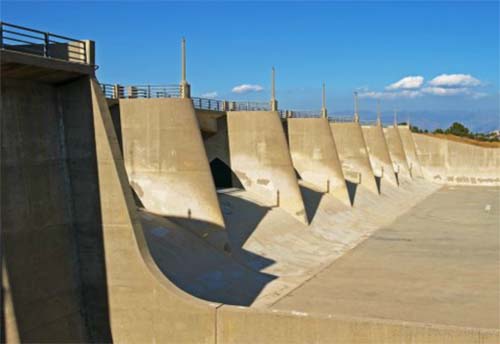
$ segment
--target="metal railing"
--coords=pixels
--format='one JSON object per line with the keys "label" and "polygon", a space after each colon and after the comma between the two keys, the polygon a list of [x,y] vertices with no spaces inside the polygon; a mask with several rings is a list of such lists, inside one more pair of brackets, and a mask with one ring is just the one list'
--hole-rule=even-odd
{"label": "metal railing", "polygon": [[271,108],[269,103],[265,102],[236,101],[238,102],[231,102],[236,104],[234,111],[270,111]]}
{"label": "metal railing", "polygon": [[193,105],[195,109],[207,110],[216,111],[228,111],[227,102],[220,100],[213,99],[209,98],[205,98],[193,97],[192,99]]}
{"label": "metal railing", "polygon": [[86,43],[85,41],[75,39],[55,34],[32,29],[4,22],[0,22],[0,49],[11,50],[51,58],[86,64],[88,64],[87,58]]}
{"label": "metal railing", "polygon": [[330,122],[339,123],[343,123],[354,122],[354,116],[345,116],[329,115],[328,118]]}
{"label": "metal railing", "polygon": [[106,97],[107,98],[115,99],[126,98],[179,98],[181,92],[179,85],[132,85],[126,86],[115,84],[100,84],[102,90]]}
{"label": "metal railing", "polygon": [[360,125],[369,126],[376,126],[378,122],[377,120],[360,120]]}
{"label": "metal railing", "polygon": [[322,113],[321,110],[293,110],[289,111],[289,116],[292,118],[317,118],[321,117]]}
{"label": "metal railing", "polygon": [[[106,98],[111,99],[138,98],[177,98],[181,97],[181,89],[180,85],[131,85],[127,86],[116,84],[109,84],[101,83],[100,86]],[[195,109],[215,111],[270,111],[270,103],[260,102],[228,101],[209,98],[193,97],[191,99]]]}

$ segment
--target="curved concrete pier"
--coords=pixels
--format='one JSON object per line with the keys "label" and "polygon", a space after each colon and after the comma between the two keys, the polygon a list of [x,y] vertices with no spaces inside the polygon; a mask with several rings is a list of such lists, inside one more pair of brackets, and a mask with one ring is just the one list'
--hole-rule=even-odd
{"label": "curved concrete pier", "polygon": [[416,152],[415,142],[411,131],[408,125],[402,125],[397,127],[399,131],[402,143],[410,170],[412,178],[422,178],[423,174],[420,162]]}
{"label": "curved concrete pier", "polygon": [[408,163],[406,158],[406,154],[403,145],[397,126],[390,126],[383,129],[388,147],[390,155],[392,161],[394,166],[394,170],[397,174],[399,183],[410,180],[411,176]]}
{"label": "curved concrete pier", "polygon": [[293,164],[303,180],[310,183],[318,188],[318,189],[333,195],[350,205],[349,197],[341,165],[335,144],[327,118],[291,118],[287,119],[290,150]]}
{"label": "curved concrete pier", "polygon": [[379,193],[379,191],[370,161],[360,124],[355,121],[350,123],[330,123],[330,125],[344,173],[346,179],[356,184],[359,183],[359,175],[360,177],[360,184],[372,192]]}
{"label": "curved concrete pier", "polygon": [[363,133],[367,148],[371,164],[376,176],[382,177],[382,181],[387,181],[393,185],[398,185],[393,163],[390,156],[386,140],[384,135],[382,125],[375,125],[373,126],[362,126]]}
{"label": "curved concrete pier", "polygon": [[308,223],[302,198],[292,163],[286,139],[278,113],[271,111],[235,111],[227,113],[229,148],[231,167],[240,180],[246,190],[250,191],[263,200],[267,206],[273,207],[279,206],[304,223]]}
{"label": "curved concrete pier", "polygon": [[[131,185],[144,207],[152,212],[180,220],[188,219],[208,224],[198,235],[207,236],[220,235],[219,231],[225,226],[217,199],[215,188],[193,106],[190,99],[119,99],[118,119],[114,121],[120,125],[124,160]],[[193,226],[193,230],[197,231],[201,226]]]}

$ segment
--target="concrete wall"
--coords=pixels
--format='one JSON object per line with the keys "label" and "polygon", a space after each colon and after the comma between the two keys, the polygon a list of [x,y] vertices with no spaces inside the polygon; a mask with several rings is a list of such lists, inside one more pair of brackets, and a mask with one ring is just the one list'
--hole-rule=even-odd
{"label": "concrete wall", "polygon": [[428,344],[457,343],[469,344],[476,343],[498,343],[500,339],[499,331],[473,328],[465,328],[385,320],[354,318],[328,315],[310,314],[298,312],[294,314],[288,312],[239,308],[226,305],[218,309],[217,326],[217,343],[239,343],[337,343],[424,343]]}
{"label": "concrete wall", "polygon": [[230,160],[232,169],[246,189],[258,196],[269,206],[274,206],[278,205],[302,222],[307,223],[307,219],[304,206],[281,122],[277,112],[265,111],[234,111],[227,114]]}
{"label": "concrete wall", "polygon": [[409,167],[400,134],[397,126],[390,126],[383,129],[391,158],[394,166],[394,170],[398,175],[399,182],[411,179]]}
{"label": "concrete wall", "polygon": [[485,148],[467,144],[436,138],[421,134],[413,134],[416,147],[416,152],[420,161],[425,178],[436,183],[449,184],[478,185],[500,185],[500,149],[496,148]]}
{"label": "concrete wall", "polygon": [[357,181],[353,174],[361,174],[361,184],[374,193],[378,193],[378,189],[375,178],[369,158],[361,127],[358,122],[352,122],[348,123],[330,123],[330,125],[338,152],[339,156],[346,179],[351,179],[352,182],[356,183]]}
{"label": "concrete wall", "polygon": [[[74,174],[69,169],[69,154],[74,159],[93,166],[87,157],[92,154],[93,142],[78,136],[68,136],[65,131],[65,125],[77,126],[76,121],[68,116],[89,118],[88,104],[83,101],[89,94],[89,83],[74,82],[62,87],[37,82],[2,78],[1,100],[2,104],[2,171],[1,182],[2,214],[1,221],[4,276],[8,278],[3,281],[8,308],[5,316],[7,341],[15,343],[14,337],[23,342],[53,341],[57,342],[87,341],[83,315],[76,235],[76,216],[74,205],[71,178],[87,179],[84,167]],[[66,113],[59,99],[64,95],[76,102],[77,112]],[[82,127],[82,133],[92,131],[92,122],[86,121]],[[90,143],[88,151],[85,143]]]}
{"label": "concrete wall", "polygon": [[382,126],[378,125],[372,126],[363,126],[362,129],[372,167],[376,176],[382,176],[382,180],[387,181],[393,185],[397,185],[397,181],[392,160],[390,156],[386,140],[384,135]]}
{"label": "concrete wall", "polygon": [[418,157],[416,151],[415,143],[411,132],[409,126],[405,125],[401,125],[403,126],[398,126],[398,128],[403,146],[409,166],[410,171],[413,178],[419,178],[423,177],[423,174],[420,162]]}
{"label": "concrete wall", "polygon": [[288,118],[288,136],[291,155],[294,167],[300,175],[302,179],[329,193],[348,203],[349,198],[341,165],[333,137],[330,129],[328,120],[325,118]]}
{"label": "concrete wall", "polygon": [[214,225],[214,232],[223,227],[224,223],[217,199],[215,188],[194,109],[190,99],[119,99],[119,111],[123,153],[125,164],[131,185],[146,209],[153,212],[174,218],[191,219]]}

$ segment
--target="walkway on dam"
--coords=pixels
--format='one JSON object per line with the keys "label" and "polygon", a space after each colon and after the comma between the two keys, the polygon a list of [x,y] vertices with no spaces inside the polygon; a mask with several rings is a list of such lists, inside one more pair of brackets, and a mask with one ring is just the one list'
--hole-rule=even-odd
{"label": "walkway on dam", "polygon": [[370,238],[329,266],[304,284],[275,303],[272,308],[307,313],[322,313],[383,319],[397,319],[405,321],[483,328],[498,328],[500,322],[498,308],[500,303],[499,253],[500,203],[498,188],[462,187],[445,186],[389,225],[373,234]]}

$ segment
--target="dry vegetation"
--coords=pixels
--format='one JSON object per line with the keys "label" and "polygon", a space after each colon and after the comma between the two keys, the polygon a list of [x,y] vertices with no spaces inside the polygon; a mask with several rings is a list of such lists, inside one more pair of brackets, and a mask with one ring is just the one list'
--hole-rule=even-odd
{"label": "dry vegetation", "polygon": [[450,134],[428,133],[423,134],[426,135],[443,139],[446,139],[452,141],[470,144],[482,147],[493,148],[500,148],[500,142],[495,142],[481,141],[473,139],[467,137],[463,137]]}

